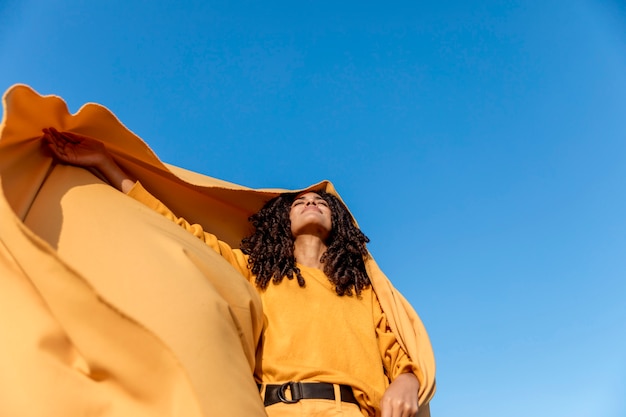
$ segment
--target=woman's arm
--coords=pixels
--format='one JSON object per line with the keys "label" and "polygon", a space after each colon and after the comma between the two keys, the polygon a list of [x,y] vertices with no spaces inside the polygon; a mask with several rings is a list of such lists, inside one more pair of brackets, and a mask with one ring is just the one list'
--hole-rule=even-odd
{"label": "woman's arm", "polygon": [[60,132],[53,128],[42,129],[44,134],[43,138],[44,142],[57,159],[67,164],[88,168],[92,168],[98,170],[109,182],[113,186],[126,194],[133,186],[135,182],[119,167],[107,150],[104,144],[98,140],[68,132]]}
{"label": "woman's arm", "polygon": [[380,402],[381,417],[415,417],[419,409],[418,393],[420,386],[420,381],[417,376],[418,371],[417,366],[399,344],[394,333],[390,328],[386,315],[382,310],[376,296],[374,302],[374,314],[377,337],[383,363],[387,375],[391,382],[385,391]]}
{"label": "woman's arm", "polygon": [[201,225],[188,223],[184,218],[176,216],[168,207],[151,194],[137,181],[130,179],[127,175],[114,160],[103,143],[95,139],[69,132],[60,132],[53,128],[43,129],[44,134],[43,138],[44,142],[51,151],[56,159],[64,163],[81,167],[94,169],[98,171],[108,180],[111,185],[175,223],[201,240],[218,253],[243,274],[247,279],[251,280],[251,274],[247,262],[247,258],[239,249],[233,249],[226,243],[221,241],[214,235],[204,231]]}

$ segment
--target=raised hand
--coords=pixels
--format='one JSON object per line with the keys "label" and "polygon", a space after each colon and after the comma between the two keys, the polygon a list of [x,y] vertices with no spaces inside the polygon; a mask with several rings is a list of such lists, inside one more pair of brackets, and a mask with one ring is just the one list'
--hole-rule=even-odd
{"label": "raised hand", "polygon": [[53,128],[42,129],[44,134],[43,139],[48,148],[58,160],[64,163],[84,167],[94,167],[99,168],[108,162],[111,158],[102,142],[88,137],[68,132],[60,132]]}
{"label": "raised hand", "polygon": [[53,128],[45,128],[43,131],[43,141],[56,159],[66,164],[89,168],[95,168],[105,176],[111,185],[124,192],[128,192],[132,187],[135,184],[117,164],[107,150],[103,143],[95,139],[69,132],[60,132]]}

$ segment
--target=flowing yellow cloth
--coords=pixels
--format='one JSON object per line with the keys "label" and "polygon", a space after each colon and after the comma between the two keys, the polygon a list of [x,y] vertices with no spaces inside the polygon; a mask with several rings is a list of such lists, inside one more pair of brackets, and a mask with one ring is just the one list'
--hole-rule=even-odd
{"label": "flowing yellow cloth", "polygon": [[[262,329],[262,313],[257,293],[234,268],[194,237],[146,207],[106,185],[87,170],[56,164],[40,148],[41,128],[50,127],[93,137],[105,142],[119,164],[175,212],[236,247],[248,228],[247,218],[281,190],[253,190],[162,163],[141,139],[124,127],[109,110],[96,104],[88,104],[71,116],[63,100],[55,96],[41,96],[25,85],[12,86],[3,97],[4,113],[0,134],[0,295],[0,370],[0,415],[41,416],[160,416],[265,415],[253,377],[256,344]],[[428,415],[427,403],[434,393],[434,359],[428,337],[418,316],[371,259],[367,267],[382,306],[399,341],[422,370],[426,382],[420,389],[421,415]],[[309,188],[335,192],[331,184],[325,181]]]}

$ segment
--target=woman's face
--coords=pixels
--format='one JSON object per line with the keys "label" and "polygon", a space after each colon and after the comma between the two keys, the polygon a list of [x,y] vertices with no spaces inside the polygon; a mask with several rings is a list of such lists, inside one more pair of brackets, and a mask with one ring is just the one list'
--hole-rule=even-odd
{"label": "woman's face", "polygon": [[315,235],[324,240],[329,236],[332,226],[331,211],[326,201],[319,195],[313,192],[308,192],[300,195],[295,199],[291,206],[290,212],[291,230],[294,237],[305,234]]}

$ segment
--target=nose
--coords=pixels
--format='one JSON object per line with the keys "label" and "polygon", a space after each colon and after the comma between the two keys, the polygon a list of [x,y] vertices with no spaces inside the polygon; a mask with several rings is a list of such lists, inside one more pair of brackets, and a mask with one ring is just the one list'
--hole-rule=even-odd
{"label": "nose", "polygon": [[317,205],[316,201],[314,200],[307,200],[306,203],[307,206],[311,204],[315,206]]}

